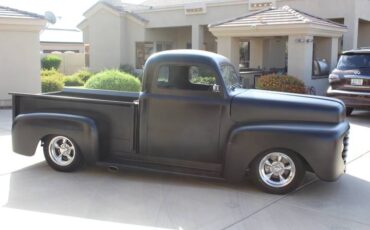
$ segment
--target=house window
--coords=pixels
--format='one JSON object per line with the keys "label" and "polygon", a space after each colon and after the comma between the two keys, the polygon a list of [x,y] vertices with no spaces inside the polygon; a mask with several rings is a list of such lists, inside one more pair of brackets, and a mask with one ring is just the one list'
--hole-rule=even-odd
{"label": "house window", "polygon": [[136,68],[138,69],[142,69],[145,63],[145,62],[154,51],[154,43],[152,42],[136,42]]}

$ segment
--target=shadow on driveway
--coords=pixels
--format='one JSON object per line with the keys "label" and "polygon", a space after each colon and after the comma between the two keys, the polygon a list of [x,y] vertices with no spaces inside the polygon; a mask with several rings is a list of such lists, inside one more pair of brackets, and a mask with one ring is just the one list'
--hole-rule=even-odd
{"label": "shadow on driveway", "polygon": [[167,228],[200,229],[220,229],[233,223],[284,197],[262,193],[248,182],[242,185],[231,185],[223,182],[206,180],[195,178],[158,174],[151,174],[144,172],[122,171],[118,173],[110,173],[100,168],[89,168],[73,173],[62,173],[51,170],[44,162],[15,172],[10,175],[8,202],[5,207],[99,220],[147,226]]}
{"label": "shadow on driveway", "polygon": [[[5,207],[69,216],[122,223],[165,228],[202,229],[222,229],[247,220],[251,221],[255,217],[276,205],[283,204],[311,209],[318,209],[325,215],[335,215],[339,213],[344,218],[354,218],[358,221],[366,221],[367,212],[361,211],[365,207],[370,210],[370,183],[348,175],[338,182],[333,183],[315,182],[295,193],[285,196],[279,196],[262,193],[247,181],[242,185],[231,185],[223,182],[206,180],[194,178],[157,174],[151,174],[143,172],[122,171],[118,173],[110,173],[100,168],[89,168],[73,173],[61,173],[52,170],[43,162],[13,173],[10,176],[8,201]],[[315,177],[309,174],[306,179],[306,183],[315,180]],[[311,217],[302,215],[298,217],[308,221]]]}

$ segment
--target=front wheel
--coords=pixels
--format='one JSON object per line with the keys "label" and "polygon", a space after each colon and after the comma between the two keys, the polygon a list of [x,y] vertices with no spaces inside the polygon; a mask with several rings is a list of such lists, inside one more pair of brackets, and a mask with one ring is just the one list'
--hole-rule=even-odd
{"label": "front wheel", "polygon": [[261,154],[256,158],[252,164],[251,172],[252,172],[253,179],[256,185],[266,192],[276,194],[285,194],[290,192],[296,189],[301,183],[305,174],[305,168],[303,164],[301,159],[295,154],[287,151],[274,151]]}
{"label": "front wheel", "polygon": [[69,172],[77,170],[81,164],[82,158],[77,146],[76,143],[69,138],[65,136],[48,136],[44,141],[43,149],[45,158],[50,167],[58,171]]}

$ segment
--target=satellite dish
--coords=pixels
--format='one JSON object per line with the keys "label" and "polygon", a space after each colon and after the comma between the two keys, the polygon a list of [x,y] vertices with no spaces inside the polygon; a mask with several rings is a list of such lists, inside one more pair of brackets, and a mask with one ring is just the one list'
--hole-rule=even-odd
{"label": "satellite dish", "polygon": [[56,23],[56,17],[54,13],[50,11],[46,11],[44,14],[44,16],[49,23],[54,24]]}

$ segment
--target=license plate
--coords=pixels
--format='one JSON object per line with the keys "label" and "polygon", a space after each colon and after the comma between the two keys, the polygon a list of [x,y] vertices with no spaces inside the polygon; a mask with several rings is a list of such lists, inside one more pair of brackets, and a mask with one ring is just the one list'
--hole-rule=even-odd
{"label": "license plate", "polygon": [[358,86],[362,86],[363,84],[363,79],[351,79],[351,85]]}

